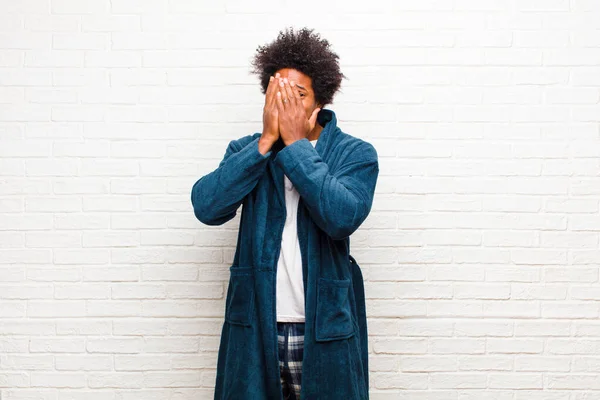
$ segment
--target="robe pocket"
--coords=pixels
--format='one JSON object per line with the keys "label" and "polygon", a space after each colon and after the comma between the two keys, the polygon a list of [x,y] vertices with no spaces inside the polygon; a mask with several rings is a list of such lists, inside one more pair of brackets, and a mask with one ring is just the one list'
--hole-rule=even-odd
{"label": "robe pocket", "polygon": [[317,299],[315,329],[316,341],[329,341],[349,338],[355,334],[355,330],[350,305],[349,292],[351,283],[350,279],[338,280],[319,278],[318,297]]}
{"label": "robe pocket", "polygon": [[252,315],[254,303],[254,275],[253,268],[249,267],[230,267],[230,274],[229,289],[230,293],[227,300],[225,320],[232,324],[247,326],[251,326],[252,320]]}

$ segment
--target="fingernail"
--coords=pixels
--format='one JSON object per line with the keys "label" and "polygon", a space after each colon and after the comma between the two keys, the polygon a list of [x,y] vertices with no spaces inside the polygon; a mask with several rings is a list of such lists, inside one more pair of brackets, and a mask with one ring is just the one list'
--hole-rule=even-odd
{"label": "fingernail", "polygon": [[295,86],[295,82],[294,81],[290,81],[290,86]]}
{"label": "fingernail", "polygon": [[274,80],[273,76],[271,76],[269,80],[272,81]]}
{"label": "fingernail", "polygon": [[286,78],[284,78],[284,82],[287,83],[288,83],[288,79]]}

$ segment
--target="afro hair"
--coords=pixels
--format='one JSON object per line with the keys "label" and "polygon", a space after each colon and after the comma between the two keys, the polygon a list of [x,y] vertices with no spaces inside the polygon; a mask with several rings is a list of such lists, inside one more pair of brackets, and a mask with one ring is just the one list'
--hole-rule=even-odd
{"label": "afro hair", "polygon": [[339,56],[329,48],[331,44],[312,29],[304,28],[294,32],[293,28],[288,28],[284,31],[280,31],[276,40],[268,44],[258,47],[252,63],[253,68],[252,73],[257,74],[260,79],[263,94],[265,94],[269,83],[269,78],[279,70],[285,68],[291,68],[299,71],[311,78],[316,101],[322,105],[331,104],[334,96],[340,87],[342,78],[347,78],[341,73],[338,61]]}

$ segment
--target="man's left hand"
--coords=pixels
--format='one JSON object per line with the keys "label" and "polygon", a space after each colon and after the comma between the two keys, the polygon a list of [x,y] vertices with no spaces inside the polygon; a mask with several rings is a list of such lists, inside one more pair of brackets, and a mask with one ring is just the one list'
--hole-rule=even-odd
{"label": "man's left hand", "polygon": [[277,100],[278,112],[280,135],[286,146],[291,144],[296,141],[308,137],[315,126],[318,112],[321,108],[316,108],[308,118],[298,90],[293,81],[288,81],[287,78],[280,78],[279,86],[279,90],[277,94]]}

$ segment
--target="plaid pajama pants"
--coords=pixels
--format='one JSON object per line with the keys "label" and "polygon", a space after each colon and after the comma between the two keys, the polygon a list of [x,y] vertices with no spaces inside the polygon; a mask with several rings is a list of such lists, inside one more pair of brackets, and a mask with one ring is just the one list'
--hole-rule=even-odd
{"label": "plaid pajama pants", "polygon": [[283,395],[284,400],[300,400],[301,379],[304,341],[304,333],[305,323],[277,322],[278,336],[278,345],[280,373]]}

